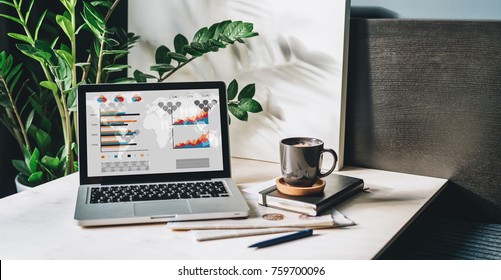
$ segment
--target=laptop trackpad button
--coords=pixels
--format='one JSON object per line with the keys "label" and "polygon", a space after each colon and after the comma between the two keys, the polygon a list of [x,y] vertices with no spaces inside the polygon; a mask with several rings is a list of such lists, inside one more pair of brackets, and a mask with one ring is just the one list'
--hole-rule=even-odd
{"label": "laptop trackpad button", "polygon": [[176,201],[167,201],[151,202],[151,201],[144,203],[135,203],[134,208],[135,216],[155,216],[159,215],[182,214],[187,214],[191,213],[191,209],[190,209],[188,201],[184,200],[178,200]]}

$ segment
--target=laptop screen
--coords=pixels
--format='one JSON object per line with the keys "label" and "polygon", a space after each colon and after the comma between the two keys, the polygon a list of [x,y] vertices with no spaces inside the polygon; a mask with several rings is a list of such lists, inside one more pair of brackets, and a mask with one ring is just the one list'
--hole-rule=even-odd
{"label": "laptop screen", "polygon": [[[79,122],[85,127],[80,139],[85,141],[85,149],[80,157],[81,172],[85,171],[87,179],[98,178],[102,182],[106,177],[119,178],[145,176],[151,175],[168,176],[165,180],[178,179],[187,179],[212,172],[223,171],[225,166],[223,158],[227,144],[227,136],[223,137],[223,133],[227,134],[227,123],[226,102],[224,88],[224,84],[215,82],[197,83],[173,83],[110,85],[87,85],[79,88],[79,111],[82,109],[80,101],[85,101],[85,114],[79,112],[79,116],[85,118]],[[187,176],[176,176],[184,173]]]}

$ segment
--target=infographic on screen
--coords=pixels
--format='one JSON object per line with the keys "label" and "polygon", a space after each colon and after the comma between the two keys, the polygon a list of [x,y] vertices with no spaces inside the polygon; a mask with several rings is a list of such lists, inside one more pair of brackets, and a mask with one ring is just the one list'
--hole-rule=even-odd
{"label": "infographic on screen", "polygon": [[221,144],[221,128],[218,89],[198,89],[196,90],[173,90],[138,92],[110,92],[88,93],[86,98],[87,120],[88,176],[107,176],[149,174],[185,172],[216,171],[223,169],[223,158]]}

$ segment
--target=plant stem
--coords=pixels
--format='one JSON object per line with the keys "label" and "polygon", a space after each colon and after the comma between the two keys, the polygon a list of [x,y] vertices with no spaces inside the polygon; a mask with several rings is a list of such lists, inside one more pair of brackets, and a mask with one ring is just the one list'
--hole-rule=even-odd
{"label": "plant stem", "polygon": [[106,16],[105,17],[105,22],[107,22],[116,8],[120,2],[122,0],[115,0],[113,4],[108,11]]}
{"label": "plant stem", "polygon": [[[92,52],[89,52],[86,63],[89,65],[85,66],[84,71],[83,70],[81,81],[85,81],[87,79],[89,71],[90,71],[92,59]],[[105,17],[105,21],[107,24],[107,22],[116,8],[120,2],[122,0],[115,0],[114,2],[108,11]]]}
{"label": "plant stem", "polygon": [[[76,66],[77,56],[77,42],[75,32],[72,32],[71,44],[72,58],[72,87],[75,87],[77,84],[77,76],[76,78],[77,72]],[[71,23],[74,31],[75,29],[76,31],[76,17],[75,8],[74,6],[71,12]]]}
{"label": "plant stem", "polygon": [[192,61],[197,57],[193,56],[186,62],[178,64],[180,65],[174,69],[166,74],[166,75],[162,77],[157,81],[161,82],[167,79],[168,78],[176,72],[187,64]]}
{"label": "plant stem", "polygon": [[66,99],[63,94],[62,103],[65,112],[64,117],[64,121],[63,125],[65,134],[64,140],[65,144],[65,149],[67,154],[66,161],[65,171],[65,175],[68,175],[74,172],[73,163],[74,159],[73,154],[71,150],[72,136],[71,115],[71,111],[69,111],[67,106]]}
{"label": "plant stem", "polygon": [[[7,95],[12,106],[12,111],[14,115],[15,116],[12,116],[12,112],[9,117],[11,120],[16,120],[17,122],[22,135],[22,139],[24,140],[24,143],[29,151],[31,152],[31,148],[29,142],[26,130],[22,121],[16,105],[13,100],[12,95],[6,82],[2,77],[2,83],[3,83],[6,90]],[[16,137],[19,144],[20,143],[21,144],[19,137]],[[7,110],[7,114],[9,115],[9,110]],[[15,128],[13,132],[16,132]]]}
{"label": "plant stem", "polygon": [[99,58],[98,61],[96,77],[96,82],[94,83],[98,84],[100,83],[101,77],[102,68],[104,47],[105,42],[106,30],[102,35],[103,37],[101,41],[100,48]]}
{"label": "plant stem", "polygon": [[73,114],[73,128],[74,132],[73,132],[75,136],[75,141],[78,146],[79,141],[78,143],[78,141],[79,137],[78,139],[78,114]]}
{"label": "plant stem", "polygon": [[[64,97],[61,90],[61,96],[58,95],[57,92],[52,92],[57,107],[61,118],[62,125],[64,138],[66,139],[67,138],[67,134],[65,128],[64,121],[65,123],[65,113],[64,106],[62,106],[60,98]],[[31,33],[28,28],[21,10],[21,5],[19,5],[17,1],[14,0],[13,3],[15,4],[18,17],[23,23],[23,28],[27,37],[33,42],[32,46],[34,46],[34,41],[35,41]],[[52,76],[51,76],[50,72],[47,67],[43,62],[39,62],[46,78],[49,82],[53,82]]]}

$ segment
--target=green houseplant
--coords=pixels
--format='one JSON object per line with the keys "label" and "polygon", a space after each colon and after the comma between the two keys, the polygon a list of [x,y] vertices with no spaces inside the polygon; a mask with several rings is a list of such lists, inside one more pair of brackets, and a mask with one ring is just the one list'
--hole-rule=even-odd
{"label": "green houseplant", "polygon": [[[13,56],[4,51],[0,51],[0,121],[5,125],[16,140],[23,155],[23,160],[13,159],[13,165],[19,172],[19,180],[24,184],[34,186],[75,172],[78,168],[76,159],[78,154],[77,143],[76,90],[78,85],[88,83],[147,82],[162,82],[192,61],[210,52],[216,52],[230,44],[244,43],[244,39],[259,35],[253,29],[252,23],[226,20],[198,30],[190,41],[183,35],[179,34],[174,38],[172,51],[166,46],[159,46],[155,54],[156,64],[149,69],[156,75],[135,70],[132,77],[117,74],[124,73],[131,67],[122,61],[139,37],[122,29],[109,26],[109,19],[120,3],[120,0],[94,1],[60,0],[63,12],[46,10],[35,20],[32,12],[37,0],[0,0],[0,4],[12,13],[0,13],[0,17],[12,21],[21,28],[22,32],[13,32],[6,34],[0,34],[3,40],[9,38],[16,41],[16,49],[28,59],[23,63],[16,63]],[[256,113],[262,111],[261,105],[253,98],[255,90],[254,84],[247,85],[239,91],[237,81],[233,80],[228,87],[228,110],[238,119],[246,121],[249,112]],[[57,32],[47,35],[42,35],[42,30],[48,26]],[[86,57],[79,60],[78,49],[86,49]],[[88,36],[83,40],[79,40],[80,36]]]}

